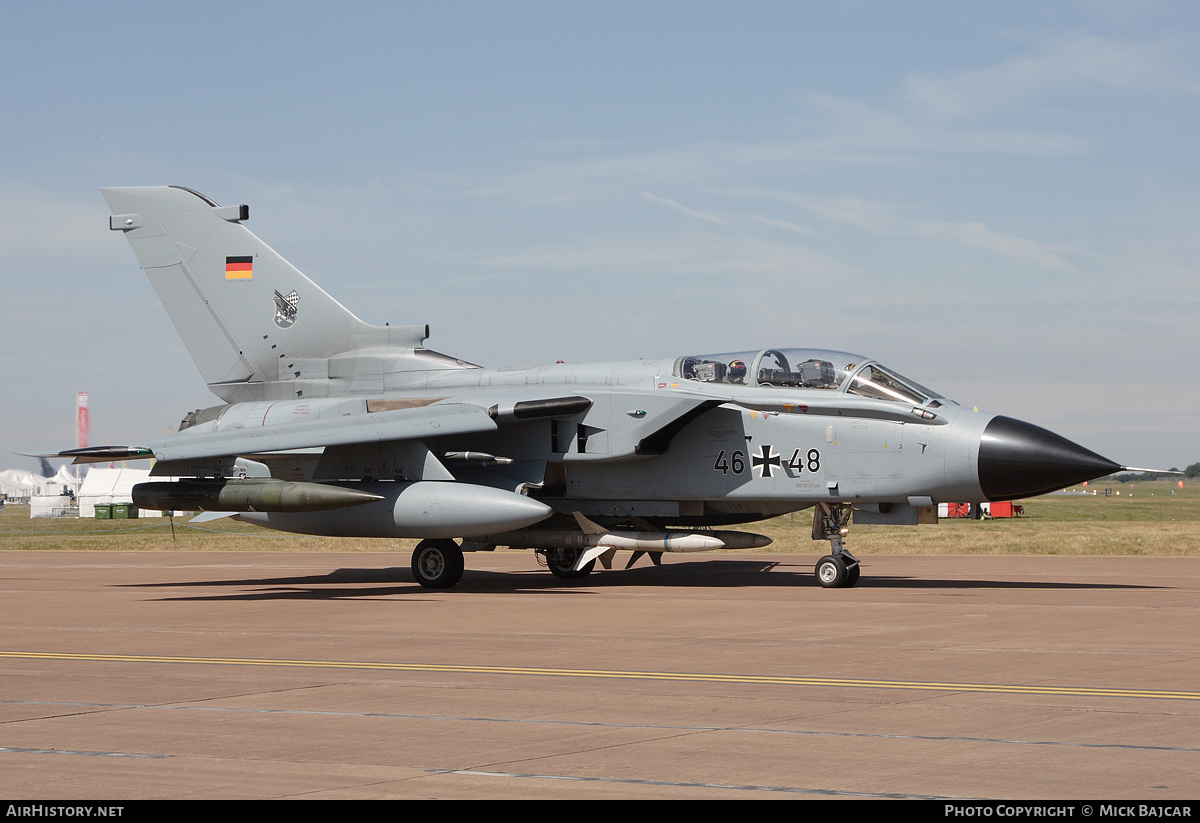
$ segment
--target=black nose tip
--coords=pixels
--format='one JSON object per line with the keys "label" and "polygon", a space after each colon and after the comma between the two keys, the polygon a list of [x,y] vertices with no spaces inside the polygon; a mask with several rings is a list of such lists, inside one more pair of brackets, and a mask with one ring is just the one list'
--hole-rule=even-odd
{"label": "black nose tip", "polygon": [[1119,465],[1064,438],[1045,429],[1007,417],[997,416],[987,424],[981,438],[978,463],[979,480],[984,495],[990,500],[1004,500],[1034,496],[1063,488],[1070,485],[1109,474],[1120,469]]}

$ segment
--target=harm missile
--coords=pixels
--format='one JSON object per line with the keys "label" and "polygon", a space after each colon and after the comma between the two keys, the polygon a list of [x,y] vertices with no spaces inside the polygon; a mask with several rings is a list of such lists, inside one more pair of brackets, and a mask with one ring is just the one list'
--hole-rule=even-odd
{"label": "harm missile", "polygon": [[658,532],[652,531],[612,532],[585,517],[576,511],[574,516],[590,547],[580,553],[573,567],[574,572],[579,572],[591,562],[618,548],[633,549],[635,553],[629,562],[631,566],[643,552],[682,552],[705,551],[720,549],[755,548],[768,545],[774,541],[763,535],[724,530],[708,532]]}
{"label": "harm missile", "polygon": [[627,531],[612,532],[575,511],[574,516],[590,546],[651,551],[688,552],[765,547],[774,541],[764,535],[726,530],[717,530],[701,532],[677,531]]}
{"label": "harm missile", "polygon": [[172,482],[151,482],[134,485],[132,492],[133,503],[140,509],[179,510],[246,513],[253,512],[317,512],[362,505],[382,499],[380,495],[355,489],[310,482],[294,482],[261,478],[240,479],[197,479]]}
{"label": "harm missile", "polygon": [[581,555],[583,564],[610,549],[618,549],[649,552],[697,552],[724,549],[743,549],[764,547],[772,543],[771,538],[753,533],[723,530],[690,531],[684,530],[610,530],[590,520],[578,512],[573,515],[580,526],[579,530],[569,529],[541,528],[488,537],[485,541],[517,548],[548,549],[568,548],[585,550]]}

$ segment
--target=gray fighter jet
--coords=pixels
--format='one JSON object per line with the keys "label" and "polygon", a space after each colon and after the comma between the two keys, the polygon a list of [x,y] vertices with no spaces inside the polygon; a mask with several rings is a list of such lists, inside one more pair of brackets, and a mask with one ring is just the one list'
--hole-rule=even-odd
{"label": "gray fighter jet", "polygon": [[813,539],[831,542],[815,573],[822,587],[854,586],[860,565],[844,544],[851,519],[860,524],[935,523],[938,501],[983,502],[1035,496],[1122,469],[1119,465],[1038,426],[962,407],[868,357],[837,351],[783,347],[720,353],[683,353],[666,359],[489,369],[425,348],[428,326],[375,326],[362,322],[248,230],[246,205],[221,207],[195,191],[179,187],[104,188],[112,213],[110,228],[125,234],[210,388],[224,404],[189,413],[172,437],[61,452],[79,462],[155,458],[152,475],[182,479],[141,484],[133,492],[138,507],[227,513],[267,528],[314,535],[422,538],[412,556],[412,573],[423,587],[451,588],[463,575],[464,553],[504,546],[534,549],[559,579],[581,578],[622,550],[659,561],[662,552],[765,547],[768,537],[720,528],[813,508]]}

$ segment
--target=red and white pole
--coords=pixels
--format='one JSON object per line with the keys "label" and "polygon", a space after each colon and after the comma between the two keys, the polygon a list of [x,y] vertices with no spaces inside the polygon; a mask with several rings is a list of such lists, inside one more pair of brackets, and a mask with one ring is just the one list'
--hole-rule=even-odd
{"label": "red and white pole", "polygon": [[82,448],[88,446],[88,430],[89,426],[88,413],[88,392],[77,392],[77,447]]}

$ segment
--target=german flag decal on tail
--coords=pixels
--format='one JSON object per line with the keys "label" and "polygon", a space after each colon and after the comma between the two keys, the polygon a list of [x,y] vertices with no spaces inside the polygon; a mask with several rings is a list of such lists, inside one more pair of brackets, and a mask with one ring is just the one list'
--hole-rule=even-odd
{"label": "german flag decal on tail", "polygon": [[252,279],[253,256],[228,256],[226,259],[226,267],[225,280],[233,280]]}

